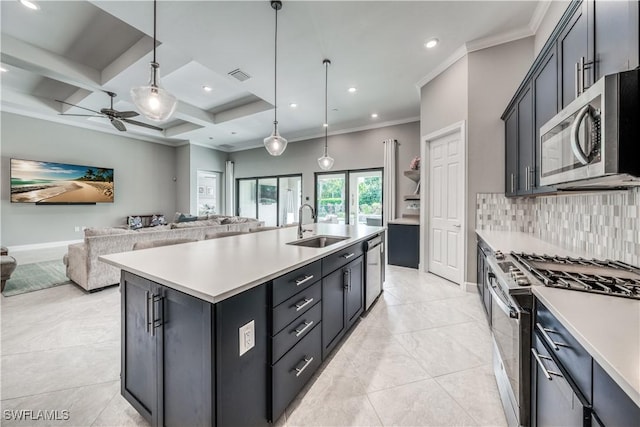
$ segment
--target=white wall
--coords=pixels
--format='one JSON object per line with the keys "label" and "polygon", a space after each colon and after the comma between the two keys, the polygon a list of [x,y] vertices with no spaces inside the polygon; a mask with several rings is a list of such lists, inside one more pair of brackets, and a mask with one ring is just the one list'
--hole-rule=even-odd
{"label": "white wall", "polygon": [[[467,130],[467,156],[466,229],[467,249],[466,253],[467,281],[475,283],[476,269],[475,229],[476,207],[476,193],[481,192],[504,192],[504,124],[500,118],[510,99],[521,82],[533,61],[534,38],[530,37],[508,43],[473,52],[462,58],[441,74],[421,88],[421,136],[423,136],[465,119]],[[422,233],[428,240],[428,230],[422,229]]]}
{"label": "white wall", "polygon": [[538,55],[544,45],[553,31],[553,30],[570,3],[568,0],[552,0],[550,5],[535,35],[534,48],[534,55]]}
{"label": "white wall", "polygon": [[[419,155],[419,122],[410,123],[332,136],[328,138],[329,155],[335,159],[333,171],[383,167],[383,157],[384,153],[383,140],[392,138],[398,141],[398,164],[399,176],[397,180],[397,213],[400,217],[404,209],[403,194],[411,194],[415,188],[413,182],[402,175],[403,170],[408,169],[410,160]],[[230,153],[228,159],[235,162],[235,178],[293,174],[303,173],[303,201],[314,205],[314,172],[320,172],[316,159],[323,155],[324,137],[310,140],[290,143],[281,157],[272,157],[262,148]]]}
{"label": "white wall", "polygon": [[[175,148],[131,139],[123,136],[104,133],[3,112],[1,116],[2,123],[1,132],[1,237],[2,245],[19,245],[82,239],[83,233],[74,231],[76,226],[105,226],[124,225],[126,215],[160,213],[172,216],[176,203],[176,185],[172,178],[176,175],[175,160]],[[10,203],[10,158],[28,159],[114,168],[115,201],[111,204],[46,206],[31,204]]]}

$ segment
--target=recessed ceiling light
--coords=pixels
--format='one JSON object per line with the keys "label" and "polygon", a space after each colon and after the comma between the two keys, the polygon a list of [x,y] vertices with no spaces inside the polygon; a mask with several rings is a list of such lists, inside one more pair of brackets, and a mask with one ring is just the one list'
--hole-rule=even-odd
{"label": "recessed ceiling light", "polygon": [[328,123],[323,123],[323,127],[328,127]]}
{"label": "recessed ceiling light", "polygon": [[350,87],[349,89],[348,87],[348,92],[350,93],[354,93],[358,90],[354,87]]}
{"label": "recessed ceiling light", "polygon": [[371,116],[371,118],[378,118],[378,114],[376,113],[372,113]]}
{"label": "recessed ceiling light", "polygon": [[207,85],[203,85],[202,88],[205,92],[210,92],[214,89],[212,87]]}
{"label": "recessed ceiling light", "polygon": [[9,71],[5,68],[1,66],[0,67],[0,72],[6,72]]}
{"label": "recessed ceiling light", "polygon": [[437,38],[433,38],[425,43],[425,47],[429,49],[434,47],[438,44],[439,40]]}
{"label": "recessed ceiling light", "polygon": [[291,103],[288,105],[292,108],[296,108],[298,105],[295,103]]}
{"label": "recessed ceiling light", "polygon": [[28,0],[20,0],[20,3],[24,6],[32,10],[38,10],[41,8],[36,3]]}

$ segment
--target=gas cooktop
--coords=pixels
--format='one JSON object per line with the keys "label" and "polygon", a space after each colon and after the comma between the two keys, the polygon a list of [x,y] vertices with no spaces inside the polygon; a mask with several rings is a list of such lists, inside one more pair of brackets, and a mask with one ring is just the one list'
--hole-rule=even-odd
{"label": "gas cooktop", "polygon": [[640,269],[625,263],[617,261],[601,260],[529,254],[511,252],[514,259],[546,286],[636,299],[640,299]]}

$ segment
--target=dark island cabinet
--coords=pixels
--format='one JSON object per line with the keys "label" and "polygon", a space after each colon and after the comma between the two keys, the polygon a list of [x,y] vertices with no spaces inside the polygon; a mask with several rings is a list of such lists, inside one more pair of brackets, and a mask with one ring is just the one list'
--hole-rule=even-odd
{"label": "dark island cabinet", "polygon": [[[212,306],[208,303],[124,271],[122,278],[122,308],[123,312],[122,335],[122,376],[121,387],[123,396],[154,426],[209,426],[214,424],[215,415],[212,400],[213,371],[211,363],[212,357]],[[193,366],[202,367],[197,371]]]}
{"label": "dark island cabinet", "polygon": [[323,323],[322,336],[322,355],[323,361],[340,341],[349,328],[356,322],[364,307],[364,295],[363,290],[364,268],[363,255],[341,268],[322,278],[323,309],[322,314]]}

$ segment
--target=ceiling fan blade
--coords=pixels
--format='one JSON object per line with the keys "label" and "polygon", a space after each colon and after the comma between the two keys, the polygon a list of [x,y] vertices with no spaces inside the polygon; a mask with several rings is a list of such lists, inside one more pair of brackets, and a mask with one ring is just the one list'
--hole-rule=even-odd
{"label": "ceiling fan blade", "polygon": [[104,117],[104,115],[96,114],[92,115],[84,114],[73,114],[59,113],[58,115],[68,116],[85,117]]}
{"label": "ceiling fan blade", "polygon": [[165,130],[164,129],[151,125],[141,122],[124,118],[123,117],[122,121],[135,125],[144,127],[155,130],[161,131]]}
{"label": "ceiling fan blade", "polygon": [[126,131],[126,128],[122,122],[116,119],[112,118],[110,118],[111,123],[114,127],[120,131]]}
{"label": "ceiling fan blade", "polygon": [[120,118],[130,118],[138,116],[140,114],[134,111],[126,111],[118,112],[120,111],[115,111],[115,114]]}
{"label": "ceiling fan blade", "polygon": [[70,106],[90,111],[97,114],[101,114],[100,112],[87,108],[83,107],[73,104],[63,101],[55,99],[57,100],[54,100],[63,104],[70,105]]}
{"label": "ceiling fan blade", "polygon": [[118,111],[108,108],[103,108],[99,111],[103,114],[108,115],[115,115],[119,112]]}

